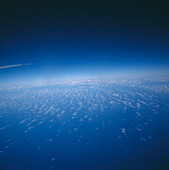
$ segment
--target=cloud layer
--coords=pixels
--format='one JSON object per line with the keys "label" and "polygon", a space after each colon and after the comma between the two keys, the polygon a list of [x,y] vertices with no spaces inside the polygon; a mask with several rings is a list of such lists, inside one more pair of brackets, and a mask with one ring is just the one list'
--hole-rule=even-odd
{"label": "cloud layer", "polygon": [[26,64],[22,64],[10,65],[0,66],[0,69],[4,69],[14,67],[24,66],[27,65],[32,65],[32,63],[28,63]]}

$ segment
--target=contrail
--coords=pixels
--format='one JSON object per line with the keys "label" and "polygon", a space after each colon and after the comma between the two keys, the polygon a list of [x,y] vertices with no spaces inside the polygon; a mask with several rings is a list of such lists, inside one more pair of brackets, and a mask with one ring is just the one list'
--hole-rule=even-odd
{"label": "contrail", "polygon": [[16,67],[28,65],[32,65],[34,63],[28,63],[26,64],[22,64],[10,65],[0,66],[0,69],[11,68],[12,67]]}

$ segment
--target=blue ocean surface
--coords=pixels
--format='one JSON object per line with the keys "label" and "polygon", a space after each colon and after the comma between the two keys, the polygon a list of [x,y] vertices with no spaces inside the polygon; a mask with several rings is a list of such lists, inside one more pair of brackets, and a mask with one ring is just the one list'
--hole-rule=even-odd
{"label": "blue ocean surface", "polygon": [[0,170],[169,170],[169,79],[165,78],[151,79],[122,79],[116,80],[112,79],[100,80],[88,80],[61,82],[46,84],[31,84],[2,88],[0,90]]}

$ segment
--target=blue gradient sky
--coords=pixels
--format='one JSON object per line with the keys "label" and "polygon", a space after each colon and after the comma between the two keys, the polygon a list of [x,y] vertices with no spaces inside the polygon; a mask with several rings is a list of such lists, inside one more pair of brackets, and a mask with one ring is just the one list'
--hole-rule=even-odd
{"label": "blue gradient sky", "polygon": [[0,69],[0,76],[1,82],[20,81],[25,81],[63,79],[79,78],[86,77],[88,78],[120,75],[127,74],[164,73],[168,74],[169,62],[169,12],[167,7],[169,4],[165,1],[126,1],[122,0],[118,1],[89,1],[85,0],[77,1],[76,0],[70,1],[66,0],[60,1],[33,1],[25,2],[8,0],[1,3],[2,11],[0,17],[1,25],[0,53],[0,66],[33,63],[32,65],[25,65],[18,67]]}

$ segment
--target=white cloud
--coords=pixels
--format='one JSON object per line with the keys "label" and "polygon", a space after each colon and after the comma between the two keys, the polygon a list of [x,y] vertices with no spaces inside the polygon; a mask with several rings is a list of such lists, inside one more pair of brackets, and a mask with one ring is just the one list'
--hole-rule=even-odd
{"label": "white cloud", "polygon": [[12,67],[16,67],[23,66],[32,65],[34,63],[28,63],[26,64],[22,64],[10,65],[0,66],[0,69],[11,68]]}

